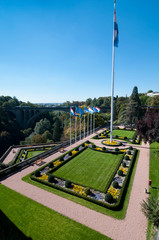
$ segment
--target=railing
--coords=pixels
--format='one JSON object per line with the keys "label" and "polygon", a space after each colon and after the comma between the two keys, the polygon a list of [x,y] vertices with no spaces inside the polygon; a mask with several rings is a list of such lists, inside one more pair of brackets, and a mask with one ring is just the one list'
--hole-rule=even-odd
{"label": "railing", "polygon": [[[24,161],[13,165],[6,168],[2,170],[0,170],[0,178],[12,173],[15,171],[20,169],[32,163],[41,158],[44,159],[56,152],[61,148],[65,147],[70,145],[70,141],[67,141],[55,147],[44,152],[39,154]],[[75,143],[75,139],[76,138],[72,139],[71,144],[71,145]],[[81,140],[80,139],[80,136],[78,136],[76,140],[77,141]],[[99,127],[94,130],[97,131],[102,128],[100,127]],[[81,137],[82,140],[84,138],[84,134],[82,134]],[[89,135],[93,134],[93,131],[92,133],[89,132],[88,136]],[[87,131],[85,134],[85,137],[87,137]],[[13,149],[13,146],[12,147]]]}

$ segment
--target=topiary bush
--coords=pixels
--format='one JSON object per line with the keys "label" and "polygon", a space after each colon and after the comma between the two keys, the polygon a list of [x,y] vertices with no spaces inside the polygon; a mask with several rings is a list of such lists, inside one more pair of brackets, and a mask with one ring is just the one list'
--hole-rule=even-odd
{"label": "topiary bush", "polygon": [[119,148],[115,148],[115,152],[118,152],[119,150]]}
{"label": "topiary bush", "polygon": [[112,195],[109,193],[108,192],[105,196],[105,201],[109,203],[113,203],[113,199],[114,200]]}
{"label": "topiary bush", "polygon": [[121,170],[119,170],[118,173],[119,176],[123,176],[123,171]]}
{"label": "topiary bush", "polygon": [[87,187],[85,191],[86,195],[90,195],[90,188]]}
{"label": "topiary bush", "polygon": [[118,138],[118,135],[115,135],[115,138]]}
{"label": "topiary bush", "polygon": [[54,176],[53,175],[49,175],[48,178],[48,182],[53,183],[54,181]]}
{"label": "topiary bush", "polygon": [[133,147],[131,146],[130,145],[129,150],[133,150]]}
{"label": "topiary bush", "polygon": [[125,160],[129,160],[129,156],[127,154],[125,157]]}
{"label": "topiary bush", "polygon": [[63,157],[60,157],[59,160],[62,161],[64,160]]}
{"label": "topiary bush", "polygon": [[34,174],[35,176],[36,177],[40,177],[41,175],[39,170],[36,170]]}
{"label": "topiary bush", "polygon": [[119,183],[116,181],[115,180],[112,184],[113,187],[115,188],[119,188]]}
{"label": "topiary bush", "polygon": [[96,148],[96,145],[94,144],[92,144],[92,148]]}
{"label": "topiary bush", "polygon": [[124,139],[125,140],[128,138],[125,136]]}
{"label": "topiary bush", "polygon": [[71,181],[67,180],[66,179],[65,186],[67,188],[71,188],[72,186],[72,185]]}
{"label": "topiary bush", "polygon": [[68,155],[71,156],[72,156],[72,152],[69,152]]}
{"label": "topiary bush", "polygon": [[126,166],[126,163],[124,162],[123,161],[122,165],[125,169]]}
{"label": "topiary bush", "polygon": [[128,155],[131,155],[131,151],[129,149],[127,152]]}
{"label": "topiary bush", "polygon": [[78,147],[77,148],[76,146],[75,151],[78,151]]}
{"label": "topiary bush", "polygon": [[103,147],[102,150],[105,151],[106,151],[106,147]]}
{"label": "topiary bush", "polygon": [[88,140],[85,142],[88,144],[91,142]]}
{"label": "topiary bush", "polygon": [[51,162],[48,164],[49,168],[53,168],[54,166],[53,162]]}

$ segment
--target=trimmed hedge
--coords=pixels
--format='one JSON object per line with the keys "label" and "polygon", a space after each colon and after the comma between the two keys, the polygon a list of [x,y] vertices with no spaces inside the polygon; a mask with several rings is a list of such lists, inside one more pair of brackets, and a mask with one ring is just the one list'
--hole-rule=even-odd
{"label": "trimmed hedge", "polygon": [[54,176],[53,175],[49,175],[48,178],[48,182],[53,183],[54,181]]}

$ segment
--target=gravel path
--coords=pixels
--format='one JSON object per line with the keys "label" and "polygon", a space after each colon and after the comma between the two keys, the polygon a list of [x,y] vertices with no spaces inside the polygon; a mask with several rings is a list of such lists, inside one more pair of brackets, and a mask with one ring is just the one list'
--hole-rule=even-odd
{"label": "gravel path", "polygon": [[[32,185],[22,181],[21,178],[40,167],[36,165],[30,166],[15,174],[1,181],[1,183],[10,188],[40,203],[64,215],[101,233],[115,240],[146,240],[147,223],[146,219],[142,213],[140,204],[143,200],[147,198],[147,194],[144,193],[144,189],[148,187],[149,169],[149,145],[142,143],[142,145],[137,147],[140,151],[140,153],[133,184],[128,207],[126,216],[124,220],[118,220],[85,207],[69,200],[61,197]],[[58,152],[44,160],[48,162],[54,158],[59,157],[57,156],[62,155]],[[76,145],[79,145],[79,142],[71,146],[67,147],[67,151]],[[96,140],[94,144],[100,145],[101,140]],[[90,135],[87,139],[90,139]]]}

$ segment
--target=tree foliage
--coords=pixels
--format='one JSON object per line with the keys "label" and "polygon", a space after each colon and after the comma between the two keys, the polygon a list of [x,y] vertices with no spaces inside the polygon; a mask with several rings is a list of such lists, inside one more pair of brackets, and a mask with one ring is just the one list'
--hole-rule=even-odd
{"label": "tree foliage", "polygon": [[145,116],[136,123],[137,134],[138,134],[143,138],[144,142],[149,142],[151,143],[156,141],[159,142],[159,113],[150,111],[146,113]]}
{"label": "tree foliage", "polygon": [[146,217],[150,220],[155,227],[159,228],[159,201],[154,198],[153,195],[150,195],[149,199],[146,201],[148,202],[144,201],[143,201],[141,205],[142,209],[142,211]]}
{"label": "tree foliage", "polygon": [[42,119],[38,122],[37,122],[35,126],[34,131],[36,134],[43,134],[46,130],[50,131],[51,129],[51,125],[50,121],[45,118],[43,119]]}

